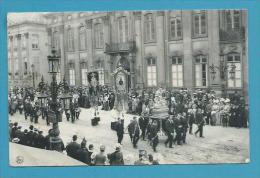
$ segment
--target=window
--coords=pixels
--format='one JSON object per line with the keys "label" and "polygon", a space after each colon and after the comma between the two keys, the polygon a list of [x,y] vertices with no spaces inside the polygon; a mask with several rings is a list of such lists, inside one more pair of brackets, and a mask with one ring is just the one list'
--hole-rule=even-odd
{"label": "window", "polygon": [[16,47],[17,49],[18,43],[18,38],[16,36],[13,41],[14,41],[14,45],[13,43],[15,49]]}
{"label": "window", "polygon": [[181,17],[179,16],[175,16],[177,17],[171,17],[170,20],[170,25],[169,23],[170,27],[169,34],[170,40],[179,39],[182,37],[182,26]]}
{"label": "window", "polygon": [[202,10],[200,11],[193,11],[193,36],[196,37],[206,36],[207,34],[207,22],[206,11]]}
{"label": "window", "polygon": [[86,31],[84,26],[81,26],[79,29],[79,49],[82,50],[86,50]]}
{"label": "window", "polygon": [[99,62],[97,63],[97,67],[99,78],[99,85],[104,85],[105,84],[105,80],[104,71],[103,62]]}
{"label": "window", "polygon": [[82,63],[81,66],[81,73],[82,85],[87,86],[88,84],[87,73],[88,75],[87,67],[86,63]]}
{"label": "window", "polygon": [[57,73],[56,76],[56,80],[58,84],[61,82],[61,75],[60,68],[59,68]]}
{"label": "window", "polygon": [[155,25],[154,21],[153,14],[147,14],[146,16],[145,14],[144,25],[144,38],[145,42],[154,42],[156,37],[155,36]]}
{"label": "window", "polygon": [[128,21],[126,17],[121,17],[119,18],[118,19],[118,25],[119,39],[119,43],[126,42],[128,39]]}
{"label": "window", "polygon": [[18,73],[19,69],[19,62],[18,58],[15,58],[14,61],[14,72],[15,74]]}
{"label": "window", "polygon": [[103,48],[104,41],[103,36],[103,29],[102,24],[95,24],[94,27],[94,31],[95,47],[98,48]]}
{"label": "window", "polygon": [[148,59],[147,60],[147,83],[148,87],[158,86],[157,85],[157,72],[156,59],[154,58],[150,58]]}
{"label": "window", "polygon": [[[227,56],[227,66],[228,68],[227,73],[228,79],[227,77],[228,83],[228,87],[231,88],[238,88],[242,86],[241,73],[241,62],[240,55],[238,54],[231,54]],[[231,73],[234,72],[233,74]]]}
{"label": "window", "polygon": [[32,49],[39,49],[39,36],[37,34],[33,34],[32,37]]}
{"label": "window", "polygon": [[27,75],[28,71],[28,62],[27,58],[24,58],[24,75]]}
{"label": "window", "polygon": [[21,39],[22,43],[22,48],[26,48],[27,44],[27,40],[26,42],[27,39],[25,35],[22,35]]}
{"label": "window", "polygon": [[75,73],[74,64],[72,69],[71,67],[69,70],[69,81],[71,86],[75,86]]}
{"label": "window", "polygon": [[68,39],[67,43],[68,41],[67,47],[68,45],[68,51],[73,51],[74,49],[74,40],[73,29],[69,28],[67,31],[67,41]]}
{"label": "window", "polygon": [[182,87],[183,85],[183,66],[182,57],[172,57],[172,86],[175,87]]}
{"label": "window", "polygon": [[227,10],[226,13],[226,26],[227,30],[239,30],[240,28],[240,11],[236,10]]}
{"label": "window", "polygon": [[59,39],[59,34],[57,31],[53,33],[53,47],[57,50],[59,50],[60,49],[59,44],[60,44]]}
{"label": "window", "polygon": [[195,57],[195,86],[198,87],[206,87],[207,85],[207,57],[203,55],[200,55]]}

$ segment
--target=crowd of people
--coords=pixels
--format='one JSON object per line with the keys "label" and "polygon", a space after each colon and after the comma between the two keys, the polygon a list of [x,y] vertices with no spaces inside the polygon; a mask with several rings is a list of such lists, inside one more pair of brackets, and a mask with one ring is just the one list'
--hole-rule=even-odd
{"label": "crowd of people", "polygon": [[[72,158],[82,162],[90,166],[113,165],[124,165],[125,163],[122,151],[121,152],[122,147],[121,144],[115,144],[114,151],[110,153],[106,153],[106,149],[105,145],[101,145],[98,152],[96,152],[93,144],[87,145],[87,141],[84,137],[79,145],[78,140],[78,136],[73,134],[72,141],[65,146],[63,142],[61,142],[61,152],[66,152],[67,155]],[[52,150],[52,145],[50,139],[52,133],[52,129],[49,130],[47,135],[44,136],[42,131],[39,130],[32,125],[29,126],[29,129],[24,129],[22,132],[22,126],[19,126],[17,122],[14,123],[10,122],[9,125],[9,140],[12,142],[23,145],[47,150]],[[139,164],[159,164],[157,160],[153,160],[153,154],[146,155],[146,159],[144,159],[144,154],[140,152],[139,155],[139,159],[141,159],[136,161],[141,163]]]}
{"label": "crowd of people", "polygon": [[[131,90],[128,94],[128,102],[127,113],[134,115],[128,125],[124,127],[124,117],[118,117],[114,127],[118,140],[113,153],[105,153],[105,145],[100,145],[100,153],[94,153],[94,144],[87,145],[86,139],[82,140],[81,144],[77,144],[77,136],[73,135],[72,142],[62,148],[66,151],[68,156],[83,162],[89,165],[124,165],[124,158],[121,150],[124,134],[128,132],[133,148],[138,148],[138,143],[140,139],[147,142],[156,153],[160,135],[162,132],[167,138],[164,143],[166,147],[173,148],[174,144],[181,145],[186,143],[186,137],[187,133],[204,138],[203,129],[204,125],[212,125],[210,126],[220,125],[224,127],[248,127],[248,109],[244,97],[235,92],[233,95],[223,97],[219,96],[213,91],[199,90],[191,91],[183,89],[181,90],[169,90],[162,88],[154,90],[145,90],[139,91]],[[108,111],[116,108],[115,102],[117,94],[111,89],[104,87],[95,95],[91,94],[90,90],[84,89],[80,87],[71,89],[72,98],[69,106],[64,106],[60,100],[60,116],[64,111],[67,120],[73,123],[79,118],[81,108],[88,108],[101,106],[102,110]],[[40,116],[46,120],[46,125],[50,124],[48,116],[50,98],[47,98],[47,102],[41,103],[37,97],[39,92],[33,89],[15,88],[9,94],[9,112],[11,116],[17,112],[24,115],[25,119],[30,118],[31,123],[37,124]],[[28,130],[21,131],[21,127],[16,123],[10,123],[10,140],[25,145],[45,149],[51,149],[49,140],[51,131],[45,136],[43,136],[43,132],[36,129],[31,125]],[[158,164],[158,161],[154,160],[152,155],[148,155],[144,149],[139,152],[139,159],[133,164]],[[155,117],[159,109],[166,107],[164,117]]]}

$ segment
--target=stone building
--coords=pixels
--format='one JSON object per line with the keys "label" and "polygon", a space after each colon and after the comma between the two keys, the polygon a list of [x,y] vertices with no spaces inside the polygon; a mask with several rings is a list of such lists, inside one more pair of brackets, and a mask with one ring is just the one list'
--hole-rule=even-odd
{"label": "stone building", "polygon": [[158,87],[200,89],[214,89],[220,93],[222,92],[232,93],[236,91],[247,96],[248,81],[247,36],[247,12],[242,10],[197,10],[193,11],[189,10],[173,10],[171,11],[139,11],[105,12],[50,13],[44,15],[48,22],[47,27],[48,38],[42,40],[48,40],[48,44],[57,50],[61,57],[61,70],[57,77],[59,81],[64,75],[71,85],[80,86],[82,85],[87,86],[87,73],[91,71],[98,71],[99,75],[99,81],[101,85],[113,85],[114,80],[111,74],[120,66],[130,73],[127,79],[129,88],[143,88]]}
{"label": "stone building", "polygon": [[46,24],[38,22],[26,21],[13,24],[8,24],[8,67],[9,87],[17,86],[26,87],[37,87],[37,86],[41,79],[41,76],[46,75],[48,70],[47,56],[48,52],[48,41],[46,28]]}

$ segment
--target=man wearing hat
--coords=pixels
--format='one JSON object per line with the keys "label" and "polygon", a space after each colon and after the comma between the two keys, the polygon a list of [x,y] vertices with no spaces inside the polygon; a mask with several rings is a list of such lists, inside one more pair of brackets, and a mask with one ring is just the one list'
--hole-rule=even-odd
{"label": "man wearing hat", "polygon": [[15,132],[15,137],[13,138],[18,138],[21,142],[23,135],[23,134],[21,130],[22,127],[20,126],[18,126],[16,131]]}
{"label": "man wearing hat", "polygon": [[119,118],[118,121],[117,126],[116,124],[116,129],[118,141],[119,144],[122,144],[122,142],[124,134],[124,127],[123,120]]}
{"label": "man wearing hat", "polygon": [[121,151],[121,146],[120,144],[116,144],[115,147],[115,151],[113,153],[109,154],[108,153],[108,157],[110,165],[124,165],[124,161],[122,152]]}
{"label": "man wearing hat", "polygon": [[133,163],[135,164],[133,165],[149,165],[149,162],[147,158],[147,151],[145,150],[139,150],[139,159]]}
{"label": "man wearing hat", "polygon": [[33,140],[34,142],[33,137],[34,133],[33,132],[33,127],[34,129],[33,125],[30,125],[29,129],[31,130],[29,131],[27,136],[28,138],[28,143],[27,141],[28,145],[29,146],[33,146],[34,144]]}
{"label": "man wearing hat", "polygon": [[75,159],[77,159],[77,158],[78,154],[77,156],[78,151],[81,147],[80,144],[77,143],[77,135],[73,135],[72,142],[69,143],[66,147],[66,149],[67,155]]}
{"label": "man wearing hat", "polygon": [[45,149],[46,145],[46,140],[44,136],[43,135],[43,131],[39,131],[38,133],[37,142],[38,148]]}
{"label": "man wearing hat", "polygon": [[86,164],[88,164],[88,158],[89,152],[86,146],[87,142],[85,138],[84,137],[81,143],[81,147],[78,151],[78,160]]}
{"label": "man wearing hat", "polygon": [[11,130],[11,140],[16,137],[15,133],[18,128],[18,124],[16,121],[13,125],[13,126]]}
{"label": "man wearing hat", "polygon": [[174,126],[173,115],[170,115],[166,121],[165,124],[165,132],[167,136],[167,141],[166,139],[165,144],[166,148],[168,143],[169,143],[169,147],[172,148],[173,148],[172,146],[174,134]]}
{"label": "man wearing hat", "polygon": [[105,154],[105,147],[106,146],[102,145],[100,147],[100,152],[99,153],[95,155],[94,161],[94,165],[106,165],[107,160],[107,156]]}

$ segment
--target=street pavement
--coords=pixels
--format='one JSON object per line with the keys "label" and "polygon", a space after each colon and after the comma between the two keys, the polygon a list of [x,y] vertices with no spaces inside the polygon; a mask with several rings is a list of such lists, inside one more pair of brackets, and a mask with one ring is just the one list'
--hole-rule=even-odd
{"label": "street pavement", "polygon": [[[250,161],[249,156],[249,128],[224,128],[220,126],[204,126],[204,138],[196,137],[187,133],[187,144],[181,145],[174,145],[174,148],[165,148],[164,141],[166,140],[166,136],[160,135],[159,140],[160,142],[157,148],[158,151],[155,154],[147,141],[144,141],[140,138],[137,149],[133,148],[128,133],[125,134],[122,144],[122,151],[124,156],[125,164],[132,165],[138,158],[138,150],[143,149],[147,150],[148,154],[153,154],[154,158],[158,160],[160,164],[191,164],[224,163],[246,163]],[[91,126],[91,120],[94,115],[94,108],[86,109],[82,108],[79,120],[77,120],[73,123],[69,122],[65,119],[65,114],[63,117],[63,122],[59,122],[60,135],[65,145],[71,141],[74,134],[78,135],[78,143],[80,143],[85,136],[88,145],[93,143],[95,152],[99,152],[99,146],[102,144],[106,146],[106,153],[110,153],[114,151],[115,144],[117,143],[116,131],[111,130],[110,125],[111,121],[115,121],[118,115],[117,111],[106,111],[100,110],[99,112],[101,120],[97,126]],[[17,122],[22,126],[22,130],[27,129],[31,124],[29,120],[25,120],[23,115],[16,113],[8,119],[13,122]],[[42,131],[45,136],[51,127],[46,125],[46,121],[41,119],[40,116],[38,124],[33,124],[37,128]],[[124,114],[125,120],[125,129],[134,115]],[[196,128],[194,125],[194,132]]]}

